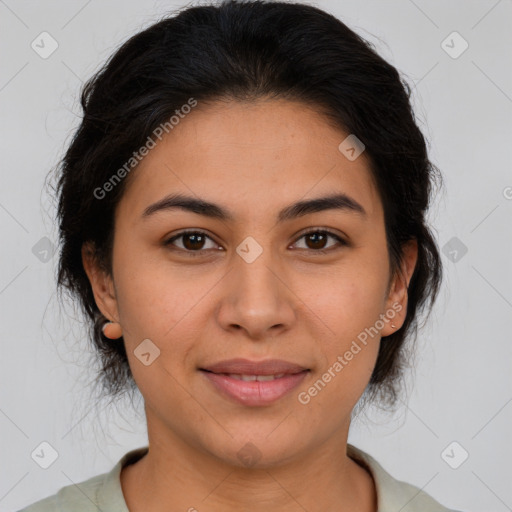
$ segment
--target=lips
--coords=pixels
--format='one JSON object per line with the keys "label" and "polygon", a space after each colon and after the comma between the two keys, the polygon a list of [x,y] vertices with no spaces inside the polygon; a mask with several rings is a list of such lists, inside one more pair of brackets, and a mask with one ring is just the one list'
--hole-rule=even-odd
{"label": "lips", "polygon": [[265,376],[285,374],[297,374],[308,369],[304,367],[284,360],[276,359],[270,359],[262,361],[252,361],[245,359],[239,358],[229,360],[221,361],[211,365],[206,366],[200,369],[219,374],[230,374],[252,376]]}
{"label": "lips", "polygon": [[288,394],[304,380],[310,370],[294,363],[275,359],[257,362],[244,359],[233,359],[226,361],[222,361],[200,369],[207,381],[225,397],[245,406],[262,406],[269,405]]}

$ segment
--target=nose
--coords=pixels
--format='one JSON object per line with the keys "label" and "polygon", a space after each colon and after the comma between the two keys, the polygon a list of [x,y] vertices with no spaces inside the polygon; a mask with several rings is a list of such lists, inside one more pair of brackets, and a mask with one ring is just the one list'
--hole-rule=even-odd
{"label": "nose", "polygon": [[296,317],[296,305],[297,297],[293,294],[282,266],[271,254],[270,250],[266,249],[253,261],[247,260],[238,254],[234,254],[232,268],[227,277],[227,285],[221,299],[217,314],[220,325],[226,330],[244,330],[247,336],[254,340],[261,339],[266,339],[270,336],[275,336],[278,332],[290,329]]}

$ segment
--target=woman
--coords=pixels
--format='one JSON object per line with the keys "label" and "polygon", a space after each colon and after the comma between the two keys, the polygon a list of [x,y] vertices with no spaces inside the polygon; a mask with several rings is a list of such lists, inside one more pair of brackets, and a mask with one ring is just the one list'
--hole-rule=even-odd
{"label": "woman", "polygon": [[396,70],[339,20],[316,8],[300,4],[227,1],[220,5],[189,8],[152,26],[128,40],[86,85],[82,94],[83,120],[62,162],[58,193],[61,242],[59,285],[74,293],[90,319],[92,340],[103,362],[102,380],[112,395],[136,385],[144,398],[149,446],[128,452],[111,471],[31,505],[24,511],[213,511],[250,510],[368,512],[448,511],[426,492],[393,478],[368,454],[346,442],[355,405],[372,401],[392,407],[400,390],[405,342],[415,335],[420,313],[435,301],[442,275],[439,252],[425,219],[437,170],[428,159],[425,140],[414,120],[408,89]]}

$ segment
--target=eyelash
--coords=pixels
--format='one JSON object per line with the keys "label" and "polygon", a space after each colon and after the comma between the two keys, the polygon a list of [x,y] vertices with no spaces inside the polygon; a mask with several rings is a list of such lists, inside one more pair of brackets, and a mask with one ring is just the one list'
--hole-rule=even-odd
{"label": "eyelash", "polygon": [[[301,234],[294,243],[308,235],[317,233],[324,234],[336,239],[340,246],[348,246],[349,244],[342,238],[338,235],[328,230],[316,228]],[[167,247],[172,245],[174,241],[186,235],[193,234],[201,234],[215,242],[207,233],[201,230],[186,230],[179,233],[168,240],[164,241],[163,245]],[[178,248],[176,250],[184,252],[193,257],[201,256],[206,249],[200,249],[196,251]],[[328,249],[301,249],[304,250],[308,250],[321,255],[328,254],[336,248],[330,248]]]}

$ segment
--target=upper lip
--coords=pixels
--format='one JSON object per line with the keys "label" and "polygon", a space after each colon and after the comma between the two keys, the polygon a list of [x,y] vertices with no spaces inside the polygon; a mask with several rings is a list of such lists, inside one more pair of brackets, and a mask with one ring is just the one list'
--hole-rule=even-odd
{"label": "upper lip", "polygon": [[264,375],[291,374],[299,373],[308,369],[297,364],[278,359],[271,359],[260,361],[254,361],[238,358],[218,362],[199,369],[209,371],[215,373],[221,373],[245,375]]}

